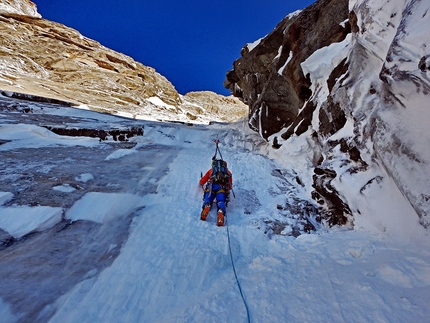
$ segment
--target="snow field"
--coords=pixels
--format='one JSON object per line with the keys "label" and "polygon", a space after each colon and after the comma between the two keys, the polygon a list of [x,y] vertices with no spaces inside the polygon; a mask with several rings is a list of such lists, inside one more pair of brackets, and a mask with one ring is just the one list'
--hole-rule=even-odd
{"label": "snow field", "polygon": [[[130,237],[113,266],[102,273],[89,292],[79,303],[69,307],[67,301],[51,321],[63,320],[66,316],[69,320],[110,321],[120,320],[162,322],[181,320],[205,321],[214,322],[218,320],[226,321],[233,317],[235,321],[244,321],[243,312],[236,313],[236,309],[243,307],[231,269],[227,245],[226,229],[216,227],[215,220],[210,215],[207,222],[201,222],[199,218],[202,192],[198,184],[199,176],[198,165],[206,168],[211,158],[202,159],[198,149],[182,150],[170,167],[169,174],[159,182],[157,194],[148,195],[143,198],[145,206],[141,215],[133,221]],[[92,310],[98,315],[88,313],[87,303],[95,300],[99,300]],[[68,298],[75,300],[81,293],[79,285]],[[116,291],[107,293],[107,289]],[[190,186],[191,190],[183,189]],[[189,162],[195,159],[196,163]],[[210,154],[206,149],[206,155]]]}
{"label": "snow field", "polygon": [[[265,220],[285,219],[276,206],[291,203],[296,197],[309,198],[309,171],[312,157],[306,149],[306,138],[294,138],[290,146],[284,145],[276,152],[241,124],[187,127],[183,125],[146,122],[144,136],[133,138],[136,143],[130,153],[120,148],[100,160],[113,165],[108,183],[116,187],[123,162],[138,164],[141,170],[127,173],[129,183],[114,193],[88,192],[63,213],[74,221],[81,219],[105,225],[119,221],[131,213],[135,215],[119,254],[108,268],[88,270],[84,277],[39,313],[39,318],[59,322],[247,322],[245,306],[238,289],[231,262],[226,227],[216,227],[214,209],[205,223],[199,219],[203,193],[198,183],[200,177],[210,166],[215,147],[213,140],[219,138],[221,151],[232,172],[236,198],[232,197],[228,208],[227,221],[233,260],[252,322],[425,322],[430,314],[430,254],[427,249],[429,235],[412,221],[410,209],[396,209],[402,202],[395,184],[385,179],[382,185],[369,186],[355,200],[363,216],[356,218],[356,230],[318,227],[318,231],[296,237],[265,233]],[[337,187],[351,200],[358,190],[369,179],[343,176]],[[4,211],[22,207],[26,214],[35,216],[39,207],[9,205],[11,193],[1,192],[0,199]],[[29,126],[32,134],[25,143],[10,135],[9,150],[38,143],[40,133]],[[80,184],[101,181],[94,168],[72,175]],[[17,322],[20,314],[12,312],[12,305],[0,300],[0,312],[5,322]],[[13,220],[31,232],[29,218],[15,215]],[[90,111],[74,110],[77,116],[91,116]],[[305,184],[304,188],[293,181],[295,173]],[[118,246],[106,245],[106,256]],[[68,183],[62,183],[63,194],[75,194],[64,189]],[[61,144],[61,138],[53,138],[54,144]],[[376,168],[371,174],[375,176],[382,172]],[[141,158],[154,159],[152,164]],[[93,252],[90,244],[85,253]],[[393,197],[397,203],[388,204]],[[51,145],[49,139],[42,145]],[[26,130],[20,126],[12,129]]]}
{"label": "snow field", "polygon": [[[425,300],[430,291],[430,253],[411,242],[396,242],[396,235],[386,235],[383,228],[373,229],[368,225],[357,231],[338,229],[298,237],[268,236],[258,229],[261,219],[272,212],[282,197],[273,193],[277,182],[267,173],[277,165],[262,156],[249,154],[239,141],[229,142],[229,137],[237,135],[234,130],[225,129],[221,134],[222,142],[220,148],[233,173],[237,197],[229,205],[227,219],[230,235],[232,252],[238,276],[250,313],[251,322],[372,322],[376,321],[389,322],[422,321],[429,311]],[[157,193],[143,197],[145,208],[133,222],[129,239],[112,266],[101,273],[97,280],[83,282],[74,288],[51,321],[68,320],[90,322],[113,322],[117,320],[163,322],[218,322],[222,321],[247,322],[246,312],[235,280],[230,262],[226,227],[217,228],[213,210],[205,223],[199,220],[202,192],[198,184],[200,170],[205,173],[214,150],[211,141],[214,131],[203,131],[199,137],[187,134],[187,130],[154,128],[161,138],[156,139],[172,144],[177,140],[183,147],[170,165],[168,174],[158,182]],[[252,191],[255,199],[251,214],[245,214],[247,194]]]}

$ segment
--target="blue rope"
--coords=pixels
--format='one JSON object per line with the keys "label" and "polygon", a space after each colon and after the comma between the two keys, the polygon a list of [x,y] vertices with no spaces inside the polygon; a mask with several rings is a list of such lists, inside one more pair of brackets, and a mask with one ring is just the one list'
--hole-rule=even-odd
{"label": "blue rope", "polygon": [[240,283],[238,279],[236,270],[232,254],[230,236],[228,223],[226,223],[227,230],[228,242],[230,257],[233,270],[234,274],[240,293],[241,296],[246,309],[247,317],[247,322],[250,323],[250,315],[248,306],[244,297],[244,296]]}

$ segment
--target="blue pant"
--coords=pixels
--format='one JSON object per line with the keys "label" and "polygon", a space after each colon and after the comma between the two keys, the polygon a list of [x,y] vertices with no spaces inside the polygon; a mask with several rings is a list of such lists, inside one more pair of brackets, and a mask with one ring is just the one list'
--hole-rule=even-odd
{"label": "blue pant", "polygon": [[204,200],[203,204],[203,208],[208,203],[212,206],[214,200],[216,197],[216,200],[217,208],[222,210],[224,215],[226,215],[226,193],[224,189],[221,185],[217,184],[214,183],[214,184],[207,186],[204,195],[203,200]]}

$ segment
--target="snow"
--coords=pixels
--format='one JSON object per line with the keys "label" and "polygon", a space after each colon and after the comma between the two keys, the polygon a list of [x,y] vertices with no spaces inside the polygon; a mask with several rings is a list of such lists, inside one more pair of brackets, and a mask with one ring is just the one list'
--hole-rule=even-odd
{"label": "snow", "polygon": [[46,206],[38,206],[34,207],[26,206],[12,206],[10,207],[0,207],[0,228],[8,233],[15,238],[19,238],[34,231],[42,231],[53,226],[61,220],[63,210],[61,208],[57,208]]}
{"label": "snow", "polygon": [[9,192],[0,192],[0,205],[3,205],[4,204],[13,198],[13,194]]}
{"label": "snow", "polygon": [[107,155],[106,160],[110,160],[117,159],[121,158],[127,155],[132,154],[136,152],[136,150],[132,149],[119,149],[117,150],[108,156]]}
{"label": "snow", "polygon": [[73,187],[69,185],[71,184],[64,184],[62,185],[53,187],[54,190],[59,191],[64,193],[68,193],[72,192],[76,190],[77,189]]}
{"label": "snow", "polygon": [[104,223],[134,212],[135,210],[144,206],[142,199],[139,197],[131,194],[119,193],[110,193],[92,192],[87,194],[75,203],[66,213],[66,218],[70,219],[74,221],[81,220],[88,220],[100,223]]}
{"label": "snow", "polygon": [[291,19],[292,18],[296,17],[300,14],[302,10],[297,10],[287,15],[287,17]]}
{"label": "snow", "polygon": [[172,110],[176,110],[176,107],[172,105],[170,105],[161,100],[159,97],[152,97],[148,98],[148,101],[157,106],[159,106]]}
{"label": "snow", "polygon": [[80,182],[87,183],[89,181],[93,180],[94,178],[94,176],[90,173],[86,173],[82,174],[78,175],[80,176],[75,177],[75,180]]}
{"label": "snow", "polygon": [[[351,34],[348,34],[342,42],[337,43],[333,43],[330,45],[317,50],[303,62],[301,64],[304,75],[310,74],[310,78],[312,83],[311,87],[312,93],[318,93],[317,101],[322,102],[325,100],[329,92],[325,81],[332,70],[347,56],[351,39]],[[316,86],[323,84],[325,86],[321,89],[317,89]]]}
{"label": "snow", "polygon": [[0,312],[2,316],[2,320],[5,322],[14,322],[18,321],[19,317],[15,316],[12,312],[9,305],[6,303],[4,303],[0,298]]}
{"label": "snow", "polygon": [[[288,64],[291,60],[293,56],[293,54],[291,51],[287,60],[282,67],[278,70],[278,74],[282,76],[284,70]],[[282,45],[279,51],[279,54],[277,55],[280,55],[281,49],[282,51]]]}
{"label": "snow", "polygon": [[247,47],[249,52],[253,50],[255,47],[259,45],[261,41],[261,40],[265,37],[261,38],[251,43],[246,44],[246,48]]}
{"label": "snow", "polygon": [[0,125],[0,139],[10,141],[0,146],[0,151],[3,151],[11,149],[24,148],[36,148],[60,145],[73,146],[80,145],[90,147],[97,144],[98,140],[97,138],[83,138],[78,139],[71,137],[60,136],[55,134],[47,129],[36,125],[20,124],[6,125]]}
{"label": "snow", "polygon": [[[132,138],[135,147],[96,150],[92,140],[78,137],[73,141],[50,133],[43,128],[21,124],[14,126],[2,121],[0,135],[10,141],[1,145],[3,154],[29,147],[64,147],[73,155],[73,147],[89,149],[103,158],[96,158],[98,167],[111,162],[112,170],[101,187],[103,176],[94,168],[87,172],[79,171],[55,187],[63,197],[80,193],[69,208],[5,204],[14,202],[12,193],[2,191],[0,198],[5,206],[0,209],[1,228],[18,238],[35,231],[43,231],[61,221],[62,212],[71,223],[93,223],[115,231],[121,221],[132,218],[125,241],[121,246],[116,242],[107,243],[104,252],[108,255],[119,250],[108,267],[88,269],[79,280],[39,310],[39,317],[48,322],[203,322],[247,322],[245,303],[249,307],[250,322],[376,322],[425,321],[430,313],[430,307],[427,300],[430,295],[430,254],[427,249],[429,238],[426,230],[418,224],[416,215],[387,175],[379,185],[368,185],[359,197],[352,195],[370,179],[344,175],[337,185],[354,208],[359,208],[362,216],[355,219],[355,229],[318,227],[316,231],[293,238],[294,215],[289,211],[280,211],[276,206],[294,203],[293,198],[309,199],[312,157],[306,137],[292,137],[290,143],[275,151],[246,127],[246,122],[227,125],[197,126],[143,122],[145,136]],[[198,183],[200,172],[205,172],[210,164],[215,138],[220,140],[221,151],[233,174],[235,195],[228,207],[227,226],[219,228],[215,222],[215,211],[210,213],[206,222],[199,221],[202,191]],[[6,322],[17,322],[21,314],[1,291],[0,311]],[[92,112],[81,110],[51,110],[46,106],[42,113],[74,116],[77,122],[84,115],[86,122],[98,123]],[[121,176],[115,170],[140,161],[140,173],[129,173],[128,186],[118,184]],[[287,216],[289,224],[277,236],[271,229],[265,234],[265,221],[283,220]],[[306,187],[295,185],[288,178],[290,172],[300,177]],[[98,114],[101,123],[115,123],[116,118]],[[229,248],[244,298],[240,294],[232,267]],[[68,193],[74,178],[83,187]],[[366,176],[380,174],[380,168]],[[157,171],[165,162],[166,171]],[[157,150],[170,158],[157,156]],[[10,120],[12,115],[5,115],[4,120]],[[156,161],[150,164],[147,155]],[[403,203],[390,203],[394,199]],[[87,252],[92,253],[90,244]]]}

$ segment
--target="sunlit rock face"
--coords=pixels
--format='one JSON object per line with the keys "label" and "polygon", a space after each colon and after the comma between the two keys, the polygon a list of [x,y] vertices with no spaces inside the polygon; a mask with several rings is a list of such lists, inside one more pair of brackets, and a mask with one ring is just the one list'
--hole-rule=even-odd
{"label": "sunlit rock face", "polygon": [[16,14],[29,16],[36,17],[40,18],[41,17],[39,13],[38,14],[36,6],[32,1],[26,0],[2,0],[2,3],[0,3],[0,14],[5,13],[12,13]]}
{"label": "sunlit rock face", "polygon": [[199,91],[195,92],[188,92],[183,98],[183,102],[182,106],[190,115],[191,120],[194,116],[198,116],[205,113],[211,120],[219,120],[221,116],[223,122],[233,122],[238,120],[238,119],[246,116],[248,112],[248,107],[241,102],[238,98],[232,96],[226,97],[210,91]]}
{"label": "sunlit rock face", "polygon": [[[214,115],[204,109],[187,111],[187,102],[167,79],[152,68],[135,61],[130,57],[105,47],[96,41],[83,36],[77,31],[64,25],[40,18],[33,3],[23,0],[7,1],[0,5],[0,90],[18,92],[67,101],[94,110],[137,118],[146,118],[156,120],[171,120],[187,122],[206,122]],[[241,111],[229,113],[229,107],[222,107],[223,113],[215,116],[217,122],[229,119],[237,119],[247,114],[247,107],[237,100],[234,105],[240,106]],[[214,92],[213,97],[218,97]]]}
{"label": "sunlit rock face", "polygon": [[415,212],[421,224],[427,228],[430,224],[430,157],[428,146],[430,139],[429,123],[430,117],[429,101],[430,87],[430,46],[427,31],[430,27],[429,3],[421,1],[345,0],[320,0],[303,10],[289,15],[267,36],[242,48],[241,58],[234,62],[233,69],[227,73],[225,85],[233,94],[250,106],[249,125],[281,152],[292,154],[288,149],[290,143],[303,142],[302,150],[293,152],[294,157],[311,169],[312,197],[327,211],[325,217],[330,224],[352,223],[355,219],[374,216],[366,213],[366,203],[378,203],[399,212],[395,202],[383,194],[392,181]]}

